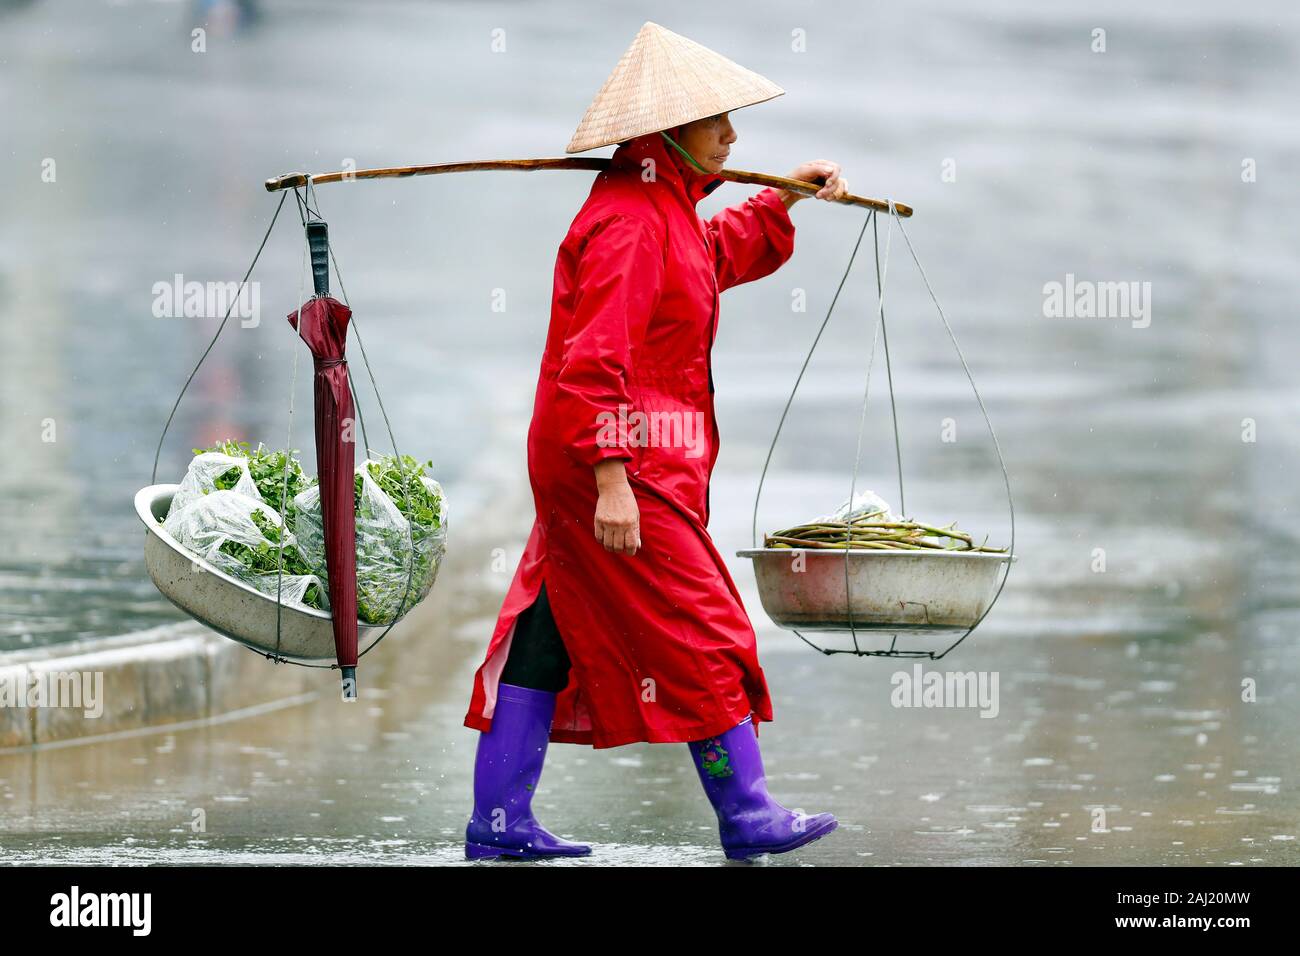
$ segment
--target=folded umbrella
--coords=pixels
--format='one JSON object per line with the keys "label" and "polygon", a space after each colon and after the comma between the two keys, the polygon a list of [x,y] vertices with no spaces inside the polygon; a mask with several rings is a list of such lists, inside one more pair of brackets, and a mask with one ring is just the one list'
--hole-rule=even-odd
{"label": "folded umbrella", "polygon": [[312,260],[315,295],[287,317],[313,354],[315,437],[329,594],[337,661],[342,673],[345,699],[356,699],[355,670],[358,658],[354,474],[355,465],[354,408],[345,355],[347,330],[352,310],[328,294],[328,246],[326,224],[318,220],[306,224]]}

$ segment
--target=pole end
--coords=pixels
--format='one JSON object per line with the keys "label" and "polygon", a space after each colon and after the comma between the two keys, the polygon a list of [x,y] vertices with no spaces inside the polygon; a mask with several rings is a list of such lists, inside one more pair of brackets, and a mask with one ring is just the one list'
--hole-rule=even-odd
{"label": "pole end", "polygon": [[265,188],[269,193],[289,188],[302,187],[307,185],[308,177],[306,173],[297,172],[267,179],[264,184]]}

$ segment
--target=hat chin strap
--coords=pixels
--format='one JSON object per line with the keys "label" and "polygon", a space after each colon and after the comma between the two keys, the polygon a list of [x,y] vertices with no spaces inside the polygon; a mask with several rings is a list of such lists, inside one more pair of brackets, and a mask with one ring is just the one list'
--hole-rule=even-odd
{"label": "hat chin strap", "polygon": [[670,137],[666,132],[660,131],[660,135],[698,171],[707,175],[717,175],[699,164],[692,155]]}

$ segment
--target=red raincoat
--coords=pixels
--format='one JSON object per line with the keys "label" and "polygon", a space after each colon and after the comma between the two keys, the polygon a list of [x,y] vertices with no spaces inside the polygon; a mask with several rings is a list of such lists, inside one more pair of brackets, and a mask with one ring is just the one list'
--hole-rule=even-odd
{"label": "red raincoat", "polygon": [[[572,665],[568,686],[558,695],[550,740],[608,748],[635,742],[684,742],[721,734],[749,715],[757,722],[772,720],[772,709],[752,627],[727,568],[708,534],[709,480],[718,452],[710,358],[721,290],[771,274],[793,254],[794,226],[776,191],[768,189],[704,222],[694,205],[722,181],[694,170],[656,133],[620,145],[608,170],[600,173],[558,252],[550,323],[526,448],[537,517],[474,683],[465,726],[488,731],[517,616],[534,602],[544,581],[554,617]],[[633,556],[607,552],[593,534],[597,491],[592,465],[609,457],[623,458],[640,513],[641,549]]]}

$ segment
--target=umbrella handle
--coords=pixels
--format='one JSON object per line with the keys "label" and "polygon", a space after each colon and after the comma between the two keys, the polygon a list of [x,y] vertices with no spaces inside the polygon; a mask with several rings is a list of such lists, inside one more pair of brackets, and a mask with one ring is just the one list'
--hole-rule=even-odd
{"label": "umbrella handle", "polygon": [[314,290],[317,296],[327,296],[329,292],[329,248],[327,222],[319,220],[314,220],[306,224],[306,234],[311,260]]}

